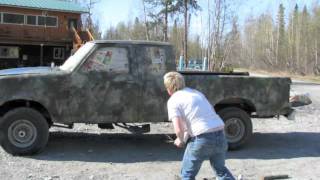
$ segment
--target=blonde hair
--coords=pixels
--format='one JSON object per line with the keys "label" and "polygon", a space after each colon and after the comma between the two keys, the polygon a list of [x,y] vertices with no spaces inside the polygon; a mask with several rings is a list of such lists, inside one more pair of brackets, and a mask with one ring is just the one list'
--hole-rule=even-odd
{"label": "blonde hair", "polygon": [[164,83],[165,87],[171,91],[173,93],[184,88],[185,88],[185,82],[184,78],[180,73],[176,72],[169,72],[165,74],[163,78],[164,78]]}

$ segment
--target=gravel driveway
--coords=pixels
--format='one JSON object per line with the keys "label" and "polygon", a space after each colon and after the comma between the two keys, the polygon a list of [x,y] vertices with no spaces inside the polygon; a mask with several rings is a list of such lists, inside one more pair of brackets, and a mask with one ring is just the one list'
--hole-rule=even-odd
{"label": "gravel driveway", "polygon": [[[178,149],[174,147],[166,135],[172,133],[172,124],[160,123],[151,125],[151,133],[144,135],[132,135],[121,129],[109,130],[101,130],[91,125],[76,125],[73,130],[57,129],[52,129],[48,145],[42,153],[34,156],[26,157],[15,157],[5,153],[0,147],[0,180],[19,180],[28,179],[65,180],[74,179],[79,180],[92,179],[124,179],[167,180],[176,179],[180,170],[180,162],[183,155],[183,149]],[[309,93],[313,101],[313,105],[297,108],[296,120],[290,121],[282,117],[278,119],[253,119],[254,135],[248,144],[240,150],[228,152],[227,165],[235,176],[242,175],[244,179],[260,179],[264,176],[271,175],[289,175],[292,180],[320,179],[320,85],[304,83],[299,82],[292,85],[292,91],[299,93]],[[202,168],[196,179],[210,178],[214,176],[208,162],[204,162]]]}

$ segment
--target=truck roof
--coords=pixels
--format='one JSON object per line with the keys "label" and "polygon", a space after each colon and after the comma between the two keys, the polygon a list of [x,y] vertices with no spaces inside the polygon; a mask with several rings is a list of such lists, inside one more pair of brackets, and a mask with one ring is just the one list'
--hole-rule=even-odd
{"label": "truck roof", "polygon": [[154,41],[150,41],[134,40],[96,40],[92,41],[93,43],[100,44],[130,44],[147,45],[157,45],[166,46],[171,45],[171,44],[167,42]]}

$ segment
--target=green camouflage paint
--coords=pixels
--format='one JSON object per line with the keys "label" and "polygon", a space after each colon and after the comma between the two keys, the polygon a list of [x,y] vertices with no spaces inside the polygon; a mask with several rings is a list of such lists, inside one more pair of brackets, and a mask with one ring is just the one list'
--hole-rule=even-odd
{"label": "green camouflage paint", "polygon": [[[125,122],[129,123],[142,122],[162,122],[167,121],[166,103],[169,98],[163,84],[163,75],[167,72],[176,70],[176,68],[172,46],[167,43],[130,41],[94,41],[94,47],[80,60],[72,71],[67,71],[56,68],[36,68],[32,69],[28,72],[11,74],[0,70],[0,111],[6,103],[19,100],[36,102],[42,105],[48,112],[52,121],[65,124],[80,123],[106,123]],[[230,75],[196,74],[183,72],[187,86],[197,89],[203,92],[215,107],[231,105],[251,106],[250,112],[255,112],[256,117],[266,117],[287,114],[290,108],[289,95],[291,80],[287,78],[271,78]]]}

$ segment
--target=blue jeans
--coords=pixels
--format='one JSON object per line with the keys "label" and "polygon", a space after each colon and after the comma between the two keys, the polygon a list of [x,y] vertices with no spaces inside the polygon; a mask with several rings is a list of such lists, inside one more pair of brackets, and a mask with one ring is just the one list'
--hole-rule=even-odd
{"label": "blue jeans", "polygon": [[194,180],[196,175],[199,171],[203,161],[205,160],[209,160],[212,168],[216,173],[216,178],[219,180],[235,180],[235,179],[225,165],[225,155],[228,147],[226,139],[223,130],[220,131],[207,133],[191,138],[187,145],[183,158],[181,174],[182,180]]}

